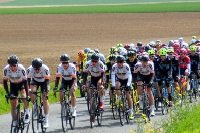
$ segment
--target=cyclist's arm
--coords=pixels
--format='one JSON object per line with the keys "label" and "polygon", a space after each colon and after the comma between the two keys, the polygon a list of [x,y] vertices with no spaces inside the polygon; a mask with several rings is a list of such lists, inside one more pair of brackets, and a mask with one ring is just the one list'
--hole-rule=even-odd
{"label": "cyclist's arm", "polygon": [[116,79],[115,75],[116,77],[115,69],[116,68],[112,67],[111,78],[112,83],[112,87],[115,87],[115,77]]}
{"label": "cyclist's arm", "polygon": [[128,79],[127,86],[131,86],[132,78],[132,76],[131,71],[129,66],[127,67],[126,67],[128,75]]}
{"label": "cyclist's arm", "polygon": [[27,78],[28,85],[30,88],[30,84],[31,78]]}
{"label": "cyclist's arm", "polygon": [[86,85],[87,77],[88,76],[88,72],[89,71],[85,70],[83,80],[83,84]]}
{"label": "cyclist's arm", "polygon": [[26,78],[23,82],[24,87],[26,92],[27,97],[28,96],[29,88],[29,86]]}
{"label": "cyclist's arm", "polygon": [[7,78],[6,80],[4,77],[3,81],[4,89],[6,92],[7,93],[9,93],[8,88]]}

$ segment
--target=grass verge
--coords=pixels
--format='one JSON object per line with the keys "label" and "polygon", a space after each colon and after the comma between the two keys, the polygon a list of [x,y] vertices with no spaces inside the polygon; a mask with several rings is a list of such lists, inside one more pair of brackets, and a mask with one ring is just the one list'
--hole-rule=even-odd
{"label": "grass verge", "polygon": [[[0,101],[0,108],[1,106],[0,111],[0,115],[2,114],[9,113],[11,109],[11,107],[10,103],[8,104],[7,105],[6,101],[5,97],[4,97],[6,93],[5,92],[3,88],[1,86],[0,88],[0,97],[1,95],[0,99],[1,103]],[[54,97],[54,95],[52,89],[54,87],[54,83],[52,83],[51,86],[51,88],[48,99],[49,99],[49,103],[52,104],[58,102],[59,102],[59,95],[57,92],[57,97]],[[81,96],[80,95],[80,91],[81,90],[77,89],[75,94],[76,94],[77,97]]]}
{"label": "grass verge", "polygon": [[71,6],[51,7],[39,7],[21,8],[0,8],[0,14],[83,14],[102,13],[146,13],[165,12],[200,12],[200,2],[188,2],[186,3],[168,3],[148,4],[140,4],[120,5],[109,5],[89,6]]}

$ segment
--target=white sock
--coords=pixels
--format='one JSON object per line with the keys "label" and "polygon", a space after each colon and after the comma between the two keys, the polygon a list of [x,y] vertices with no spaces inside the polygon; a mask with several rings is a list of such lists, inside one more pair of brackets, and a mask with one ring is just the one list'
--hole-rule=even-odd
{"label": "white sock", "polygon": [[141,102],[143,98],[142,95],[139,95],[139,99]]}
{"label": "white sock", "polygon": [[45,114],[45,121],[48,121],[48,118],[49,114]]}
{"label": "white sock", "polygon": [[73,107],[72,108],[72,112],[76,111],[76,106],[75,106]]}
{"label": "white sock", "polygon": [[154,105],[150,105],[150,109],[153,110],[154,110]]}
{"label": "white sock", "polygon": [[121,99],[121,96],[118,96],[118,101],[122,100]]}
{"label": "white sock", "polygon": [[31,115],[30,114],[29,109],[25,109],[25,114]]}
{"label": "white sock", "polygon": [[133,113],[133,108],[132,108],[130,109],[129,110],[129,111],[132,115]]}
{"label": "white sock", "polygon": [[103,102],[104,100],[104,96],[100,96],[100,102]]}

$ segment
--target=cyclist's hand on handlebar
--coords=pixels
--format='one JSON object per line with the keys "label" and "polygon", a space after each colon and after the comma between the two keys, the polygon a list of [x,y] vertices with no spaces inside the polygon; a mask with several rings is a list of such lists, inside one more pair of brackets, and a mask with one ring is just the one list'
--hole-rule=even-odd
{"label": "cyclist's hand on handlebar", "polygon": [[9,98],[10,94],[11,93],[6,93],[5,98]]}

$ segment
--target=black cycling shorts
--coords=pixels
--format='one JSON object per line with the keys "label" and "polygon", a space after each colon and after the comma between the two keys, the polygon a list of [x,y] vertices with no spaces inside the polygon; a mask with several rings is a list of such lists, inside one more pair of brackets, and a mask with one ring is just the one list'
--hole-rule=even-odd
{"label": "black cycling shorts", "polygon": [[[145,84],[150,84],[150,82],[152,79],[151,75],[149,74],[150,75],[146,75],[138,74],[137,79],[137,81],[142,81],[144,83],[145,81]],[[149,88],[152,87],[148,85],[147,87]]]}
{"label": "black cycling shorts", "polygon": [[[157,78],[158,80],[159,78],[158,85],[161,86],[162,84],[162,80],[163,78],[167,79],[169,77],[168,72],[159,72]],[[165,83],[168,88],[169,86],[169,82],[166,82],[166,79],[165,82]]]}
{"label": "black cycling shorts", "polygon": [[30,83],[30,85],[32,85],[36,86],[36,87],[38,91],[39,86],[41,88],[41,92],[43,92],[47,90],[49,92],[50,89],[49,84],[50,83],[47,83],[47,87],[44,83],[45,82],[39,82],[33,79],[32,79]]}
{"label": "black cycling shorts", "polygon": [[121,86],[125,86],[127,88],[124,90],[128,91],[131,91],[127,86],[128,79],[123,79],[125,80],[120,79],[117,77],[116,76],[116,81],[119,81],[121,85]]}
{"label": "black cycling shorts", "polygon": [[16,84],[10,83],[10,95],[16,96],[17,98],[18,94],[18,91],[20,91],[24,89],[25,89],[23,82],[22,82],[18,84]]}
{"label": "black cycling shorts", "polygon": [[101,78],[101,76],[97,77],[95,77],[91,76],[91,81],[90,88],[97,88],[97,84],[98,82]]}
{"label": "black cycling shorts", "polygon": [[73,84],[73,81],[75,80],[66,80],[62,78],[61,87],[60,85],[60,90],[66,90],[67,88],[68,86],[70,90],[71,89]]}

